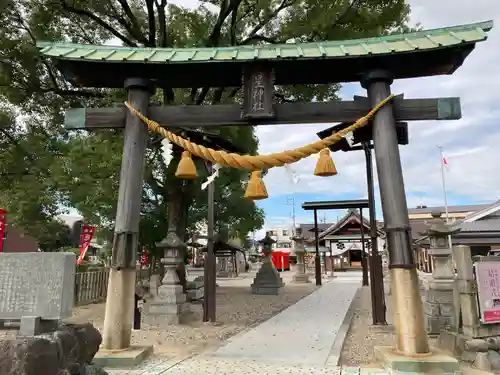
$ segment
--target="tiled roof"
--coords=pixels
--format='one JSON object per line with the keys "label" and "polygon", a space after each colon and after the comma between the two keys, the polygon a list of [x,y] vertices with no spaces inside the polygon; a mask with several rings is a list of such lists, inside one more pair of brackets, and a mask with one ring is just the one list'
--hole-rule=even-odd
{"label": "tiled roof", "polygon": [[380,37],[338,41],[328,41],[308,43],[267,44],[261,45],[206,48],[154,48],[87,45],[64,43],[41,42],[37,44],[43,55],[60,59],[69,60],[105,62],[138,62],[152,64],[184,64],[188,63],[272,60],[302,60],[324,58],[355,57],[404,53],[437,49],[468,43],[480,42],[486,39],[486,34],[493,26],[492,21],[416,32],[404,34],[397,34]]}
{"label": "tiled roof", "polygon": [[[309,232],[313,232],[314,230],[314,224],[299,224],[299,227],[302,231],[302,233]],[[319,231],[323,231],[332,225],[332,223],[318,223],[318,229]]]}
{"label": "tiled roof", "polygon": [[496,219],[491,219],[473,222],[463,222],[458,226],[462,229],[460,233],[469,232],[500,232],[500,218],[494,218]]}
{"label": "tiled roof", "polygon": [[[463,213],[474,212],[485,209],[485,208],[490,207],[490,204],[486,204],[482,205],[466,205],[448,206],[448,213]],[[445,211],[445,206],[438,206],[436,207],[414,208],[409,208],[408,211],[409,214],[430,214],[436,210],[441,211],[443,214]]]}

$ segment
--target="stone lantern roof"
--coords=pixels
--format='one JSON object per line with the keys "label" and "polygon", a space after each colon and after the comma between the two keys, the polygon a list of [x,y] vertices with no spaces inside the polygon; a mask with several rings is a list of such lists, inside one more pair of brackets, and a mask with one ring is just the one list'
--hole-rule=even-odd
{"label": "stone lantern roof", "polygon": [[457,233],[462,230],[458,227],[451,224],[447,224],[442,217],[442,212],[438,210],[435,210],[431,212],[432,219],[426,222],[427,229],[423,232],[419,234],[424,235],[435,237],[446,237]]}

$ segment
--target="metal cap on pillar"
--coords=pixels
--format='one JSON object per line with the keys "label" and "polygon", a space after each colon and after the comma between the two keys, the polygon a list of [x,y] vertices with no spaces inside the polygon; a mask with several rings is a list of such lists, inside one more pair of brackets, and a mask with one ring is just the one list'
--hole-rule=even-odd
{"label": "metal cap on pillar", "polygon": [[385,70],[373,70],[363,75],[360,81],[361,86],[365,89],[368,89],[373,82],[384,82],[390,85],[393,83],[393,75],[389,72]]}
{"label": "metal cap on pillar", "polygon": [[128,90],[133,89],[144,89],[150,93],[152,95],[156,94],[155,93],[156,88],[154,83],[150,80],[145,78],[129,78],[125,80],[124,84],[124,88]]}

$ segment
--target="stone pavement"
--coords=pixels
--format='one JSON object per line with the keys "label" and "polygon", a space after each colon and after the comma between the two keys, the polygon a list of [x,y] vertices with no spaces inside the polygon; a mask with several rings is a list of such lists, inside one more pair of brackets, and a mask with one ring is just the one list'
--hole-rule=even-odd
{"label": "stone pavement", "polygon": [[140,367],[128,370],[107,370],[112,375],[158,375],[162,374],[189,375],[205,374],[210,375],[242,375],[247,374],[300,375],[350,375],[387,374],[383,370],[336,366],[346,329],[344,318],[355,295],[361,284],[361,273],[337,273],[338,277],[332,280],[326,280],[321,288],[263,323],[231,338],[221,347],[212,352],[175,361],[155,356]]}
{"label": "stone pavement", "polygon": [[255,361],[227,360],[216,360],[212,357],[207,357],[202,356],[189,358],[182,361],[178,361],[166,360],[156,356],[146,363],[136,368],[127,370],[107,370],[110,375],[253,375],[257,374],[274,375],[389,375],[389,373],[381,369],[375,368],[344,367],[338,366],[319,367],[303,366],[292,366],[272,364],[267,364]]}
{"label": "stone pavement", "polygon": [[237,335],[229,339],[226,344],[214,353],[213,357],[246,360],[257,360],[263,363],[318,366],[323,366],[326,362],[330,355],[330,351],[350,305],[361,283],[359,277],[344,274],[324,284],[321,288],[253,329]]}

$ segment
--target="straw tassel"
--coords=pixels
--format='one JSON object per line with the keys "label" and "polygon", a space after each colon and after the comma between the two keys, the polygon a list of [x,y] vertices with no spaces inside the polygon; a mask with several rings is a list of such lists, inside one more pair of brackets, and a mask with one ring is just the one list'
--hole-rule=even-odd
{"label": "straw tassel", "polygon": [[268,198],[268,195],[266,187],[261,177],[261,171],[257,170],[252,172],[251,177],[246,189],[244,197],[248,199],[256,200],[260,200]]}
{"label": "straw tassel", "polygon": [[183,151],[182,154],[181,159],[179,163],[176,171],[175,176],[184,179],[193,179],[198,177],[196,167],[189,151]]}
{"label": "straw tassel", "polygon": [[314,175],[319,176],[333,176],[337,174],[337,171],[334,163],[330,155],[330,150],[327,148],[323,148],[320,152],[318,161],[315,168]]}

